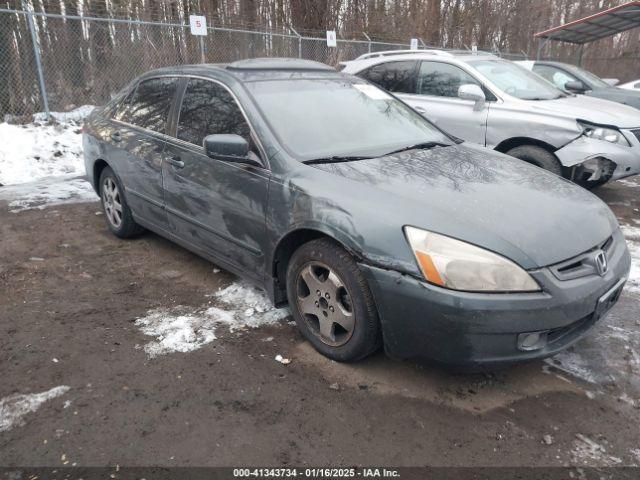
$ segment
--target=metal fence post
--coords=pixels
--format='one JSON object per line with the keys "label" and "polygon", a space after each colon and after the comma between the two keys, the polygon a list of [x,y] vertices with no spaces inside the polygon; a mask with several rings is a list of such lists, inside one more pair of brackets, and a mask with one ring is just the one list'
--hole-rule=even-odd
{"label": "metal fence post", "polygon": [[201,58],[201,62],[202,64],[206,63],[205,54],[204,42],[203,37],[205,36],[201,35],[199,37],[200,48]]}
{"label": "metal fence post", "polygon": [[363,36],[364,35],[368,42],[368,53],[371,53],[371,39],[367,34],[366,32],[362,32]]}
{"label": "metal fence post", "polygon": [[298,38],[298,52],[299,58],[302,58],[302,37],[293,27],[289,27]]}
{"label": "metal fence post", "polygon": [[33,45],[35,59],[38,78],[40,92],[42,97],[46,121],[50,121],[50,113],[47,94],[44,79],[43,68],[42,68],[40,47],[33,18],[33,8],[26,0],[22,0],[22,2],[31,36]]}

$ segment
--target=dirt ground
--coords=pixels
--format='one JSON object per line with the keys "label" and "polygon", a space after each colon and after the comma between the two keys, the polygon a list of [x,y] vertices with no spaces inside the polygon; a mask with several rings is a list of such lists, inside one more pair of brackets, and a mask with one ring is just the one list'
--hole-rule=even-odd
{"label": "dirt ground", "polygon": [[[0,201],[0,398],[47,391],[62,384],[71,387],[63,394],[45,402],[0,435],[0,465],[7,466],[149,466],[311,465],[482,466],[640,465],[640,297],[628,290],[607,319],[558,360],[540,361],[489,374],[460,375],[432,367],[394,361],[380,353],[358,364],[346,365],[329,362],[310,348],[289,322],[252,329],[216,330],[216,340],[192,352],[176,352],[150,358],[141,346],[151,341],[133,322],[153,308],[179,305],[197,307],[212,305],[211,293],[238,280],[197,256],[151,233],[130,241],[120,240],[109,234],[97,203],[81,203],[14,212]],[[596,193],[609,203],[623,223],[632,224],[638,215],[640,185],[628,182],[602,188]],[[273,360],[278,353],[292,361],[287,366]]]}

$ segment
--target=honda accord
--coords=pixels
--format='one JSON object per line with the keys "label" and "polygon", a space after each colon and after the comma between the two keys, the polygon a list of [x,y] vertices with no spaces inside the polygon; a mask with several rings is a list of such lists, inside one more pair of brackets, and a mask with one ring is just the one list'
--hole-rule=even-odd
{"label": "honda accord", "polygon": [[224,65],[182,66],[151,71],[136,79],[103,108],[96,109],[84,125],[84,150],[87,174],[101,199],[108,227],[117,237],[129,238],[149,229],[262,287],[276,306],[288,305],[303,336],[322,354],[339,361],[356,361],[383,346],[391,357],[427,359],[457,365],[480,365],[527,360],[552,355],[578,340],[603,317],[619,297],[630,267],[630,256],[616,220],[609,208],[592,194],[562,178],[521,160],[461,141],[445,133],[399,99],[360,78],[338,72],[320,63],[291,59],[252,59]]}

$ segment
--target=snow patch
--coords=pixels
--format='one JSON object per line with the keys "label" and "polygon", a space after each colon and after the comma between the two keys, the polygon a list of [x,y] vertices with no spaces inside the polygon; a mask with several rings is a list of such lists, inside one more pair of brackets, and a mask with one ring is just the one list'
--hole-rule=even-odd
{"label": "snow patch", "polygon": [[564,350],[552,357],[544,360],[545,363],[559,370],[590,383],[597,383],[596,374],[590,370],[587,360],[574,351]]}
{"label": "snow patch", "polygon": [[623,463],[621,459],[607,454],[605,447],[586,436],[581,434],[576,434],[576,439],[574,442],[574,448],[571,453],[573,463],[580,463],[584,465],[595,466],[614,466]]}
{"label": "snow patch", "polygon": [[[53,112],[52,117],[60,123],[34,123],[22,125],[0,123],[0,199],[8,201],[11,211],[20,211],[33,208],[44,208],[49,205],[56,205],[64,203],[96,201],[97,197],[89,184],[78,177],[85,173],[82,151],[82,138],[80,122],[95,107],[91,106],[84,106],[67,113]],[[36,122],[44,120],[44,114],[35,114]]]}
{"label": "snow patch", "polygon": [[71,175],[76,176],[84,174],[84,163],[82,155],[82,138],[80,125],[73,123],[52,124],[40,125],[36,124],[18,125],[0,123],[0,181],[4,186],[30,182],[49,176]]}
{"label": "snow patch", "polygon": [[58,386],[47,391],[35,394],[17,394],[6,397],[0,400],[0,432],[11,430],[14,426],[21,426],[25,423],[23,417],[27,414],[36,411],[43,403],[66,393],[71,388],[68,386]]}
{"label": "snow patch", "polygon": [[97,202],[99,199],[90,183],[83,178],[71,178],[67,176],[53,177],[34,182],[26,183],[0,188],[0,200],[7,200],[10,212],[18,212],[31,209],[43,209],[50,206],[73,203],[80,203]]}
{"label": "snow patch", "polygon": [[[73,110],[66,112],[50,112],[50,116],[57,122],[68,122],[73,121],[80,122],[92,112],[95,106],[91,105],[85,105],[77,108]],[[35,114],[34,115],[34,121],[46,121],[46,112],[40,112]]]}
{"label": "snow patch", "polygon": [[135,323],[145,335],[156,337],[158,339],[145,345],[144,350],[151,359],[161,355],[174,352],[187,352],[196,350],[216,339],[214,318],[201,314],[180,314],[179,311],[185,307],[170,309],[158,309],[150,311],[147,316],[137,319]]}
{"label": "snow patch", "polygon": [[137,319],[135,323],[144,334],[157,338],[144,346],[144,350],[150,358],[174,352],[190,352],[200,348],[216,339],[216,327],[225,325],[231,332],[244,328],[257,328],[264,325],[275,324],[289,315],[288,309],[275,309],[266,296],[257,289],[242,282],[237,282],[210,296],[218,301],[219,305],[206,308],[193,308],[182,306],[152,310],[145,316]]}
{"label": "snow patch", "polygon": [[640,292],[640,227],[638,227],[627,225],[623,225],[621,228],[626,238],[632,261],[631,268],[626,286],[626,290],[634,292]]}
{"label": "snow patch", "polygon": [[275,324],[287,317],[290,312],[286,309],[275,309],[269,299],[259,290],[242,282],[238,282],[232,284],[228,287],[215,293],[214,296],[217,300],[225,305],[227,310],[234,312],[231,321],[222,323],[227,323],[231,331],[243,327],[257,328],[264,325]]}
{"label": "snow patch", "polygon": [[620,184],[624,185],[629,187],[636,188],[640,187],[640,185],[630,180],[623,179],[621,180],[617,180],[617,183]]}

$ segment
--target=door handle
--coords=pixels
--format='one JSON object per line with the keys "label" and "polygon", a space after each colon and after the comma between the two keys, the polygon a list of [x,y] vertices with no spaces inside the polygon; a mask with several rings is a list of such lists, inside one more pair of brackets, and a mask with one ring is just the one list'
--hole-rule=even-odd
{"label": "door handle", "polygon": [[415,110],[420,113],[422,114],[426,114],[427,112],[424,108],[419,106],[415,106],[414,109]]}
{"label": "door handle", "polygon": [[111,133],[111,139],[116,142],[120,142],[122,139],[121,135],[119,131],[118,131]]}
{"label": "door handle", "polygon": [[169,163],[173,166],[177,168],[184,168],[185,164],[181,159],[179,156],[174,156],[167,159],[168,164]]}

